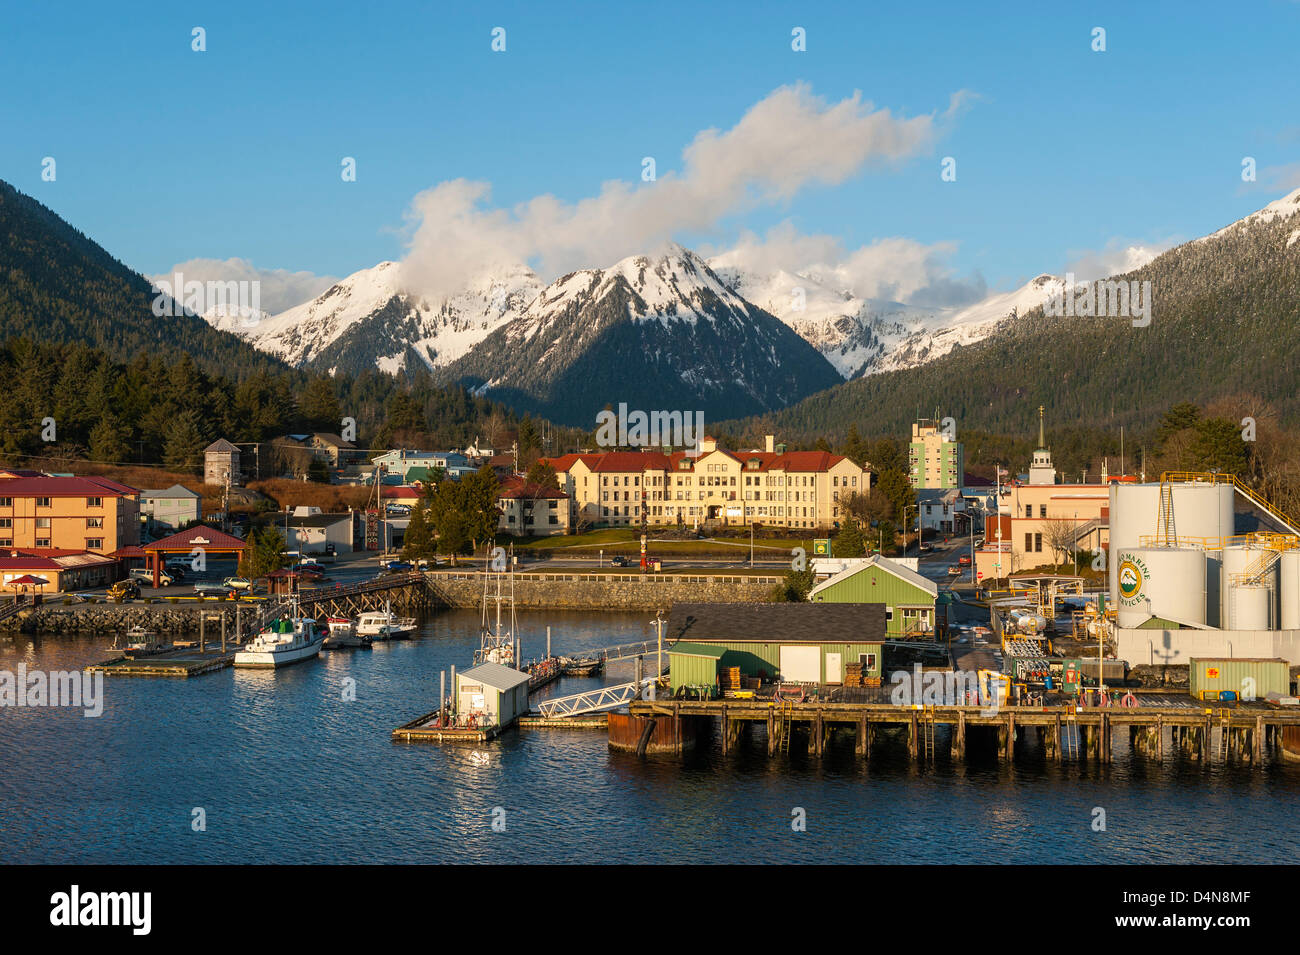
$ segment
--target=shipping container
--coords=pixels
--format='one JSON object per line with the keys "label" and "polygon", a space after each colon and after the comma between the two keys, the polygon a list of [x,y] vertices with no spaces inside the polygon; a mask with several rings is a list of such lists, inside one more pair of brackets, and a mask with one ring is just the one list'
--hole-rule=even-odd
{"label": "shipping container", "polygon": [[1195,698],[1208,700],[1219,699],[1221,692],[1228,691],[1236,693],[1241,700],[1266,699],[1271,695],[1290,696],[1289,664],[1283,659],[1236,658],[1191,658],[1189,666],[1189,691]]}

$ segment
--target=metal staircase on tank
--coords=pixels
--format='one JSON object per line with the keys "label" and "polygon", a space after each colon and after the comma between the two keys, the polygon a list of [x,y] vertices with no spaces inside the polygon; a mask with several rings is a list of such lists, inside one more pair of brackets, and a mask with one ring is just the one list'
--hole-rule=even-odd
{"label": "metal staircase on tank", "polygon": [[1165,475],[1162,479],[1160,488],[1156,532],[1156,545],[1162,547],[1176,547],[1178,542],[1174,517],[1173,498],[1173,489]]}

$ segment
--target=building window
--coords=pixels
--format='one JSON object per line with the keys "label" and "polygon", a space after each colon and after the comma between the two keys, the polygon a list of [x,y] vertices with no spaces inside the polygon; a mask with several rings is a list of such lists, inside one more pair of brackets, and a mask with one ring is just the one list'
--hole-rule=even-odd
{"label": "building window", "polygon": [[49,530],[51,526],[51,519],[47,517],[39,517],[35,519],[35,525],[37,529]]}
{"label": "building window", "polygon": [[102,529],[104,526],[104,519],[101,517],[88,517],[86,520],[86,527],[89,529]]}
{"label": "building window", "polygon": [[0,507],[13,507],[13,499],[10,497],[0,497]]}
{"label": "building window", "polygon": [[51,507],[51,501],[49,497],[38,497],[35,501],[35,506],[40,507]]}
{"label": "building window", "polygon": [[1042,552],[1042,533],[1035,533],[1035,552]]}
{"label": "building window", "polygon": [[1033,548],[1033,533],[1025,533],[1025,548],[1026,552],[1032,552]]}
{"label": "building window", "polygon": [[1047,509],[1045,504],[1040,504],[1040,512],[1039,514],[1040,518],[1047,518]]}
{"label": "building window", "polygon": [[50,538],[35,538],[35,546],[38,548],[50,548]]}
{"label": "building window", "polygon": [[102,507],[102,497],[88,497],[86,500],[88,507]]}
{"label": "building window", "polygon": [[99,550],[103,548],[103,538],[88,538],[86,541],[86,550]]}

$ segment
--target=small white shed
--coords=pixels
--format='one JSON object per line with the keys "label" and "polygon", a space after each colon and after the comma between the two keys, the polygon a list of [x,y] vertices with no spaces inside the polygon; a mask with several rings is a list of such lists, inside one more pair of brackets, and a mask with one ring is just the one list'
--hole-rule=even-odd
{"label": "small white shed", "polygon": [[458,714],[463,717],[473,714],[479,717],[479,725],[498,725],[504,728],[529,711],[529,674],[495,663],[485,663],[456,674],[456,695]]}

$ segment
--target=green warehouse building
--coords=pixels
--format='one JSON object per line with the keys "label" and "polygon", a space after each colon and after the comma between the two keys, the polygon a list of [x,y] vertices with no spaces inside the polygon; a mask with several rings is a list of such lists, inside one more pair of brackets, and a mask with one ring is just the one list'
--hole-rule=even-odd
{"label": "green warehouse building", "polygon": [[671,610],[665,637],[674,641],[668,650],[672,693],[682,686],[714,686],[721,668],[739,667],[742,676],[789,682],[842,684],[847,664],[861,664],[863,676],[880,678],[882,670],[882,651],[886,633],[885,606],[878,604],[791,603],[771,604],[734,603],[678,603]]}
{"label": "green warehouse building", "polygon": [[935,628],[935,606],[938,593],[937,585],[920,574],[894,561],[876,555],[852,565],[816,586],[809,594],[809,600],[814,603],[841,604],[884,604],[888,638],[932,636]]}

